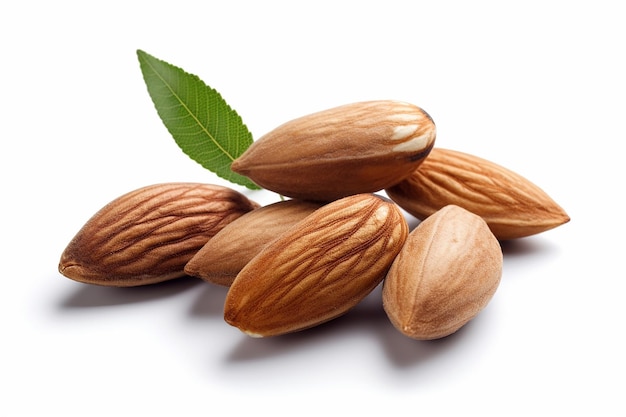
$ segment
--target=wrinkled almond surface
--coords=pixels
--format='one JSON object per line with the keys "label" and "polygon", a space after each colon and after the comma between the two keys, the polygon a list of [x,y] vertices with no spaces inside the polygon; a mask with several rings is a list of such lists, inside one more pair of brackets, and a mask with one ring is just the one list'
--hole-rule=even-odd
{"label": "wrinkled almond surface", "polygon": [[410,214],[422,220],[449,204],[458,205],[480,216],[485,220],[496,237],[501,240],[524,237],[546,231],[568,222],[570,218],[566,213],[546,192],[519,174],[487,160],[469,154],[435,147],[421,165],[411,176],[394,186],[386,189],[387,195]]}
{"label": "wrinkled almond surface", "polygon": [[455,332],[478,314],[490,301],[499,284],[502,272],[503,256],[499,243],[487,226],[483,219],[458,206],[449,205],[427,218],[410,233],[402,249],[390,268],[383,285],[383,306],[392,324],[402,333],[412,338],[423,340],[442,338]]}
{"label": "wrinkled almond surface", "polygon": [[226,297],[224,317],[227,322],[252,336],[272,336],[302,330],[322,323],[342,315],[357,304],[380,283],[408,235],[408,226],[402,214],[395,204],[386,198],[370,194],[362,194],[344,198],[321,207],[271,243],[246,265],[233,282]]}
{"label": "wrinkled almond surface", "polygon": [[230,286],[237,275],[250,260],[272,241],[281,235],[298,222],[322,206],[321,204],[299,200],[287,200],[265,206],[247,213],[230,223],[213,237],[193,256],[184,269],[187,274],[198,277],[215,284],[226,286]]}
{"label": "wrinkled almond surface", "polygon": [[144,187],[128,193],[110,202],[89,219],[64,250],[59,263],[59,271],[68,278],[85,283],[121,287],[150,284],[183,276],[185,264],[209,239],[230,222],[259,206],[242,194],[229,188],[215,185],[194,183],[166,183]]}
{"label": "wrinkled almond surface", "polygon": [[411,174],[428,154],[434,143],[436,134],[435,124],[427,113],[415,105],[396,101],[382,100],[349,104],[308,115],[285,123],[254,142],[232,165],[232,170],[246,176],[262,187],[293,198],[322,201],[330,201],[353,194],[376,192],[397,183]]}

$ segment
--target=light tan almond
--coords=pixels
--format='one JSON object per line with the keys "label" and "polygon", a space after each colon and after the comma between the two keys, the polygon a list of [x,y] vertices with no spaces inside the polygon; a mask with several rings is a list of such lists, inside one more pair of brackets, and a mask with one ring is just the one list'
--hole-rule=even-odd
{"label": "light tan almond", "polygon": [[260,206],[242,194],[229,188],[210,184],[188,183],[165,183],[144,187],[128,193],[110,202],[89,219],[70,242],[62,254],[59,265],[59,272],[69,278],[80,282],[108,286],[126,287],[150,284],[184,276],[183,268],[192,256],[215,234],[233,220]]}
{"label": "light tan almond", "polygon": [[503,259],[502,252],[498,242],[487,226],[483,219],[458,206],[450,205],[443,208],[418,225],[409,235],[404,246],[390,268],[383,285],[383,306],[392,324],[402,333],[412,338],[423,340],[442,338],[455,332],[471,320],[488,304],[495,292],[501,279]]}
{"label": "light tan almond", "polygon": [[281,235],[298,222],[322,206],[322,204],[299,200],[287,200],[265,206],[247,213],[230,223],[207,242],[191,259],[186,265],[184,270],[187,274],[198,277],[215,284],[226,286],[230,286],[238,273],[244,268],[247,263],[272,241]]}
{"label": "light tan almond", "polygon": [[330,201],[353,194],[376,192],[397,183],[411,174],[428,154],[435,141],[436,129],[431,117],[422,109],[412,104],[395,101],[382,100],[349,104],[308,115],[285,123],[254,142],[232,165],[232,170],[248,177],[261,187],[294,198],[321,201]]}
{"label": "light tan almond", "polygon": [[394,203],[387,199],[373,194],[360,194],[337,200],[322,207],[295,225],[267,246],[243,268],[230,287],[225,302],[224,317],[226,321],[249,335],[259,337],[279,335],[309,328],[325,322],[344,314],[367,295],[380,283],[408,235],[408,226],[401,212]]}
{"label": "light tan almond", "polygon": [[410,214],[422,220],[449,204],[458,205],[482,217],[499,240],[513,239],[528,236],[546,231],[568,222],[570,218],[566,213],[546,192],[519,174],[487,160],[466,153],[445,149],[435,148],[417,170],[408,178],[392,187],[386,189],[387,195]]}

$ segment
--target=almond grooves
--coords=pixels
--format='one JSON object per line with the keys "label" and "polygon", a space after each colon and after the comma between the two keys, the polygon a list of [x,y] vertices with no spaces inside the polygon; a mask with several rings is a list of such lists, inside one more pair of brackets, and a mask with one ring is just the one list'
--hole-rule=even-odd
{"label": "almond grooves", "polygon": [[458,205],[482,217],[498,239],[503,240],[525,237],[552,229],[569,221],[569,217],[561,207],[543,190],[519,174],[487,160],[466,153],[445,149],[435,148],[424,162],[411,176],[386,190],[388,196],[409,213],[422,220],[449,204]]}
{"label": "almond grooves", "polygon": [[[345,314],[383,282],[383,308],[397,331],[413,339],[428,340],[449,336],[475,317],[488,304],[500,283],[503,259],[499,241],[524,237],[550,230],[569,221],[568,215],[544,190],[515,172],[474,155],[434,147],[436,128],[427,112],[409,103],[381,100],[339,106],[289,121],[254,142],[230,167],[253,182],[290,199],[262,207],[233,189],[216,185],[192,183],[156,184],[127,193],[102,208],[82,227],[63,252],[58,269],[64,276],[83,283],[119,287],[147,285],[187,275],[228,288],[224,306],[224,321],[251,336],[268,337],[304,330]],[[421,221],[411,234],[401,208]],[[376,193],[384,190],[389,198]]]}
{"label": "almond grooves", "polygon": [[382,280],[408,235],[408,226],[397,206],[387,199],[371,194],[364,194],[342,198],[321,208],[295,225],[253,258],[239,274],[230,288],[225,303],[225,321],[252,336],[272,336],[309,328],[344,314],[372,291]]}
{"label": "almond grooves", "polygon": [[226,187],[194,183],[167,183],[149,186],[130,192],[112,201],[95,214],[72,239],[61,256],[59,271],[67,277],[77,281],[108,286],[133,286],[149,284],[184,276],[183,268],[192,256],[215,234],[233,220],[259,206],[239,193]]}

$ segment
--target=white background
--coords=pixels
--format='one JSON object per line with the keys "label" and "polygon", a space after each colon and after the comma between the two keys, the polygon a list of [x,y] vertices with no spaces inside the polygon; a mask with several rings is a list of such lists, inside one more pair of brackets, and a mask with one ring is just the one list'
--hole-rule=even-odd
{"label": "white background", "polygon": [[[0,381],[3,385],[0,415],[229,415],[233,414],[336,415],[626,415],[624,400],[625,350],[624,194],[625,165],[621,146],[626,139],[625,14],[619,1],[369,1],[346,2],[196,1],[140,2],[14,1],[0,5],[0,101],[2,258]],[[570,214],[571,223],[506,246],[502,282],[491,303],[477,318],[452,337],[432,342],[411,341],[393,329],[381,308],[379,289],[345,317],[303,333],[268,339],[252,339],[224,323],[221,314],[226,289],[190,279],[148,287],[125,289],[101,288],[73,282],[56,272],[61,251],[85,221],[106,203],[129,190],[163,181],[221,181],[182,154],[160,121],[145,88],[136,55],[138,48],[195,74],[220,92],[242,117],[256,138],[293,117],[355,101],[386,98],[413,102],[428,111],[438,125],[437,146],[469,152],[513,169],[543,188]],[[260,203],[276,201],[274,193],[248,193]]]}

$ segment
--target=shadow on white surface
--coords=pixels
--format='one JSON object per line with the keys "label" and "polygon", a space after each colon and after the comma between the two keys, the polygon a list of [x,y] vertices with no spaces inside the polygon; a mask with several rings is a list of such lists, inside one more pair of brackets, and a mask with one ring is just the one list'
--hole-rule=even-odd
{"label": "shadow on white surface", "polygon": [[[427,361],[430,357],[441,355],[462,343],[465,338],[471,334],[471,322],[454,334],[442,339],[430,341],[418,341],[407,337],[394,328],[383,310],[381,296],[382,286],[379,286],[357,306],[343,316],[309,329],[284,335],[267,338],[252,338],[242,334],[241,339],[234,347],[225,360],[229,363],[243,363],[253,361],[261,361],[303,351],[320,350],[345,343],[356,343],[363,339],[365,343],[361,346],[365,350],[370,349],[369,342],[373,340],[379,342],[385,357],[396,368],[408,368]],[[223,303],[216,298],[226,294],[217,294],[213,288],[206,290],[197,303],[207,307],[195,307],[192,314],[221,315]]]}
{"label": "shadow on white surface", "polygon": [[[345,315],[310,329],[276,337],[257,339],[235,332],[230,333],[223,328],[229,326],[223,321],[223,307],[228,288],[208,283],[194,277],[185,277],[161,283],[139,287],[120,288],[96,286],[76,283],[66,295],[58,301],[57,307],[62,311],[145,304],[152,301],[170,299],[185,294],[185,302],[191,294],[191,304],[187,306],[184,321],[188,324],[194,321],[207,321],[202,328],[220,326],[226,338],[221,345],[228,348],[223,359],[225,364],[261,363],[287,356],[305,356],[312,351],[326,352],[347,346],[349,350],[355,347],[362,351],[355,354],[367,355],[367,351],[373,349],[387,363],[397,370],[404,371],[426,366],[435,359],[457,354],[472,344],[472,340],[483,336],[482,321],[489,322],[491,311],[485,311],[454,334],[438,340],[424,341],[414,340],[400,333],[390,322],[382,306],[382,285],[378,286],[371,294]],[[554,251],[549,241],[531,237],[501,243],[505,259],[523,260]]]}
{"label": "shadow on white surface", "polygon": [[[422,341],[412,339],[402,334],[391,324],[382,306],[382,285],[379,285],[370,295],[345,315],[310,329],[276,337],[257,339],[242,335],[225,360],[230,363],[240,363],[266,360],[303,351],[322,349],[352,340],[374,341],[379,344],[388,362],[398,369],[410,369],[421,364],[429,362],[434,357],[443,356],[471,344],[471,339],[481,337],[481,322],[489,321],[490,311],[484,311],[452,335],[438,340]],[[549,243],[535,237],[501,242],[505,260],[531,258],[553,252]],[[191,311],[194,316],[221,318],[224,299],[228,288],[210,285],[202,291]]]}
{"label": "shadow on white surface", "polygon": [[505,262],[507,258],[516,258],[524,256],[539,255],[545,255],[552,252],[553,248],[544,240],[537,236],[529,236],[529,237],[510,240],[500,242]]}
{"label": "shadow on white surface", "polygon": [[190,316],[197,318],[223,318],[224,301],[228,291],[228,287],[207,283],[203,283],[204,285],[200,290],[200,292],[192,306],[189,312]]}
{"label": "shadow on white surface", "polygon": [[60,309],[69,309],[111,306],[140,303],[174,296],[202,284],[202,281],[191,277],[184,277],[178,279],[167,281],[161,283],[143,286],[122,288],[82,284],[72,293],[60,303]]}

